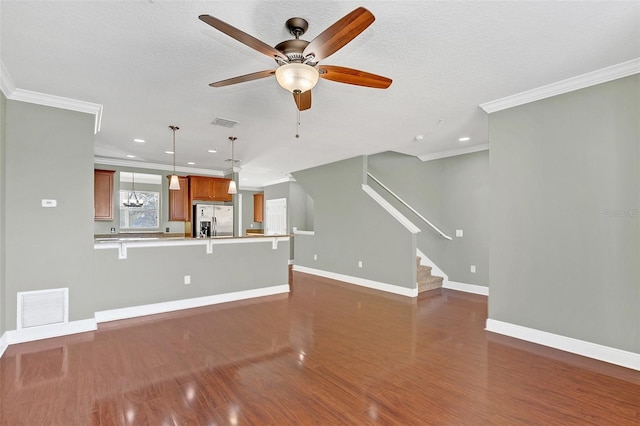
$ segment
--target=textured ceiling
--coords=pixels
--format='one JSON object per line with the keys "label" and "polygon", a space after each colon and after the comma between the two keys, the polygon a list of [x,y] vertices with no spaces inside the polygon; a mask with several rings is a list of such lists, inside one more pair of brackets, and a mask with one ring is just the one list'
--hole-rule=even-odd
{"label": "textured ceiling", "polygon": [[[487,118],[479,104],[640,57],[640,1],[541,2],[321,1],[188,1],[4,1],[0,2],[0,57],[17,88],[97,103],[104,106],[102,129],[95,139],[95,156],[122,159],[128,154],[137,155],[135,161],[171,165],[171,156],[163,152],[171,147],[170,123],[182,127],[176,136],[177,166],[186,166],[190,160],[197,169],[228,170],[230,149],[228,136],[237,135],[236,158],[242,159],[241,187],[259,187],[285,177],[291,172],[362,154],[393,150],[415,155],[435,153],[488,142]],[[199,14],[210,14],[272,45],[291,37],[283,25],[289,17],[299,16],[309,20],[309,29],[302,39],[310,40],[357,6],[367,7],[377,20],[348,45],[320,63],[364,70],[394,79],[388,90],[370,89],[321,80],[313,91],[313,107],[301,113],[300,139],[296,139],[296,109],[290,93],[279,87],[273,77],[222,88],[209,88],[210,82],[275,67],[275,62],[199,21]],[[234,129],[210,125],[215,116],[240,121]],[[465,145],[457,141],[460,136],[472,137]],[[133,143],[133,138],[144,138],[146,144]],[[413,139],[418,133],[425,136],[420,142]],[[206,153],[210,148],[218,148],[218,154]]]}

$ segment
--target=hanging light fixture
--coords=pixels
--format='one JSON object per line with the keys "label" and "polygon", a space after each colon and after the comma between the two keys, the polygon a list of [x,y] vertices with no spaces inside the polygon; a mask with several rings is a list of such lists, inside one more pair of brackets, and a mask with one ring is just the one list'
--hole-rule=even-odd
{"label": "hanging light fixture", "polygon": [[281,87],[293,93],[299,92],[302,93],[312,89],[317,84],[319,77],[319,73],[317,69],[310,65],[299,63],[288,63],[277,68],[275,73],[277,81]]}
{"label": "hanging light fixture", "polygon": [[174,125],[170,125],[169,128],[172,130],[173,134],[173,173],[170,178],[169,189],[172,190],[180,190],[180,186],[178,177],[175,172],[175,132],[180,129],[179,128],[179,127]]}
{"label": "hanging light fixture", "polygon": [[[277,68],[275,73],[277,81],[281,87],[293,93],[297,100],[297,104],[300,105],[301,94],[310,90],[317,84],[319,77],[319,73],[317,69],[311,65],[300,63],[288,63]],[[296,120],[296,132],[295,137],[299,139],[300,113],[298,106]]]}
{"label": "hanging light fixture", "polygon": [[232,178],[230,182],[229,183],[228,194],[237,194],[237,188],[235,180],[234,169],[235,164],[234,153],[234,143],[237,138],[238,137],[230,136],[229,138],[231,142],[232,152],[231,160],[232,168]]}
{"label": "hanging light fixture", "polygon": [[135,191],[135,174],[136,173],[132,172],[132,192],[129,193],[128,199],[122,204],[126,207],[142,207],[144,203],[138,199],[137,195]]}

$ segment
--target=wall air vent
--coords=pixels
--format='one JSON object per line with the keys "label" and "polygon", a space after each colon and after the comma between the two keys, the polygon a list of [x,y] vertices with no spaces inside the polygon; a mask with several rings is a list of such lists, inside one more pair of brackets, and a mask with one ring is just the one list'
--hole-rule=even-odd
{"label": "wall air vent", "polygon": [[53,289],[25,292],[18,292],[17,297],[17,330],[39,326],[68,323],[68,288],[61,288],[59,289]]}
{"label": "wall air vent", "polygon": [[238,125],[238,121],[231,120],[218,117],[211,122],[211,123],[215,125],[222,126],[222,127],[233,128],[237,123]]}

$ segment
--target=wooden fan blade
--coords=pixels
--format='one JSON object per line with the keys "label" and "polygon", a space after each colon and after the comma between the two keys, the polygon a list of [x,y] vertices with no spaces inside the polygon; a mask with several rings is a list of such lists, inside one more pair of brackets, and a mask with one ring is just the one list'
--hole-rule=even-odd
{"label": "wooden fan blade", "polygon": [[244,44],[272,58],[280,58],[283,60],[288,62],[288,58],[280,51],[256,38],[216,18],[209,15],[200,15],[199,19],[216,29],[222,32]]}
{"label": "wooden fan blade", "polygon": [[374,22],[375,18],[372,13],[363,7],[359,7],[336,22],[311,41],[303,51],[303,56],[314,55],[313,62],[317,62],[331,55],[348,43]]}
{"label": "wooden fan blade", "polygon": [[347,84],[355,85],[374,88],[385,89],[391,85],[392,80],[386,77],[346,67],[323,65],[318,67],[321,78]]}
{"label": "wooden fan blade", "polygon": [[268,77],[275,74],[275,69],[271,70],[266,70],[244,75],[208,84],[212,87],[221,87],[230,85],[254,80],[263,78]]}
{"label": "wooden fan blade", "polygon": [[311,108],[311,90],[307,91],[299,94],[293,93],[294,100],[297,106],[300,111],[306,110]]}

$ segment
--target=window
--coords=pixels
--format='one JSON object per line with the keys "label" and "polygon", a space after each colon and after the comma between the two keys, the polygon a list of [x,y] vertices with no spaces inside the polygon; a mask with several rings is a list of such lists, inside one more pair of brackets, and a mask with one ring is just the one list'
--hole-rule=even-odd
{"label": "window", "polygon": [[[157,230],[160,226],[160,194],[162,190],[162,177],[158,175],[140,173],[124,172],[120,172],[119,211],[119,225],[120,229],[136,230]],[[123,204],[125,203],[135,202],[136,198],[142,205],[138,207],[128,207]]]}
{"label": "window", "polygon": [[132,191],[120,190],[120,229],[155,229],[159,227],[159,205],[160,193],[151,191],[135,191],[138,200],[143,203],[141,207],[126,207],[122,203],[135,199]]}

